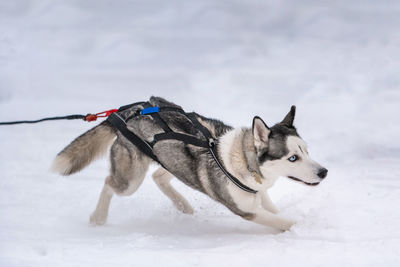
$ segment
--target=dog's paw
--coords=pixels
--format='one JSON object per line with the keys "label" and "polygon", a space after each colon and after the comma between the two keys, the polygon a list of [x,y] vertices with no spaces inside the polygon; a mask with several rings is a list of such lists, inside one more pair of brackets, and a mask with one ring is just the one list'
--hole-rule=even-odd
{"label": "dog's paw", "polygon": [[285,220],[284,224],[283,222],[280,228],[283,231],[289,231],[293,226],[294,225],[296,224],[296,221],[290,220]]}
{"label": "dog's paw", "polygon": [[190,214],[191,216],[194,212],[194,210],[189,203],[181,202],[177,202],[179,203],[175,203],[175,207],[180,211],[185,214]]}
{"label": "dog's paw", "polygon": [[104,225],[106,223],[107,217],[105,216],[100,215],[96,213],[93,213],[90,217],[90,224],[93,225]]}
{"label": "dog's paw", "polygon": [[279,213],[279,209],[275,206],[272,206],[268,208],[268,211],[272,212],[274,214],[278,214]]}

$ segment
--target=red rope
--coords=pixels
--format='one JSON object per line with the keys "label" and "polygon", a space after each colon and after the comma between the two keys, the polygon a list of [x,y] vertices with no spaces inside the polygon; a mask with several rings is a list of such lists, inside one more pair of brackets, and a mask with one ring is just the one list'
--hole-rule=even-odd
{"label": "red rope", "polygon": [[118,111],[118,109],[112,109],[110,110],[101,112],[94,114],[87,114],[85,118],[85,121],[92,122],[90,121],[95,121],[100,117],[107,117],[114,113]]}

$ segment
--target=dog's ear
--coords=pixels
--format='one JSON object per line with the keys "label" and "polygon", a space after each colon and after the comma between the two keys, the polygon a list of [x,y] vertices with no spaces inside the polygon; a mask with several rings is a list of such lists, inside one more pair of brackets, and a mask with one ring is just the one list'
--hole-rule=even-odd
{"label": "dog's ear", "polygon": [[289,127],[293,127],[293,124],[295,116],[296,110],[296,106],[292,105],[294,106],[291,106],[291,108],[289,112],[285,117],[281,123]]}
{"label": "dog's ear", "polygon": [[269,128],[261,118],[257,116],[255,116],[253,120],[252,129],[252,131],[254,139],[254,144],[255,146],[258,150],[263,147],[267,146],[269,134],[270,134],[270,130]]}

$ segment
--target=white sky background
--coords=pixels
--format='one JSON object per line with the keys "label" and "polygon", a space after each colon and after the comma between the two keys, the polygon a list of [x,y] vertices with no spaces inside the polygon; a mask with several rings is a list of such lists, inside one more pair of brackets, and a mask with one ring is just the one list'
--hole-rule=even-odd
{"label": "white sky background", "polygon": [[[342,236],[349,253],[368,255],[375,247],[369,244],[367,231],[374,232],[373,237],[388,243],[384,258],[364,258],[372,266],[385,262],[385,256],[393,266],[400,261],[389,247],[400,247],[397,226],[400,213],[385,208],[399,201],[399,180],[400,132],[398,115],[400,104],[400,1],[341,1],[299,1],[295,0],[273,1],[160,1],[115,1],[93,0],[59,1],[10,1],[0,0],[0,121],[39,118],[49,116],[96,112],[147,99],[152,95],[160,95],[181,105],[188,111],[194,110],[204,115],[221,119],[234,126],[250,126],[253,115],[261,115],[269,125],[282,119],[293,103],[298,107],[296,126],[309,145],[311,154],[330,169],[326,187],[310,191],[283,184],[299,197],[309,193],[310,199],[298,207],[289,200],[280,203],[290,207],[286,213],[295,217],[300,214],[306,216],[310,205],[314,207],[315,230],[310,232],[307,216],[294,231],[296,237],[315,238],[333,250],[326,256],[334,261],[341,248],[329,243],[334,236]],[[0,222],[3,228],[0,250],[0,262],[18,266],[33,266],[32,261],[43,267],[44,262],[34,257],[37,250],[53,257],[45,263],[55,263],[63,245],[54,244],[54,251],[41,244],[38,249],[30,240],[22,242],[17,238],[39,230],[40,222],[72,211],[59,210],[60,214],[43,213],[37,223],[33,221],[25,227],[19,227],[21,217],[28,209],[45,210],[45,199],[26,208],[21,193],[27,185],[32,186],[48,178],[56,181],[51,190],[68,182],[62,178],[48,174],[46,169],[57,152],[75,137],[91,126],[80,122],[58,122],[32,126],[0,129],[4,153],[0,158],[3,180],[0,203],[3,207]],[[87,233],[86,217],[95,205],[102,181],[100,177],[86,184],[84,176],[106,176],[106,163],[102,162],[101,172],[94,169],[76,176],[73,181],[82,183],[79,188],[59,188],[60,192],[75,191],[87,186],[90,194],[84,207],[76,206],[79,214],[63,220],[60,229],[73,236],[77,226],[82,237],[81,247],[74,242],[66,243],[67,251],[82,250],[97,256],[85,242],[101,239],[103,232]],[[116,206],[110,232],[129,226],[129,233],[135,236],[134,212],[128,216]],[[331,214],[325,209],[321,216],[312,196],[326,208],[335,200],[338,217],[329,225],[325,221]],[[363,214],[353,214],[354,209],[373,201],[373,212],[381,212],[382,221],[369,220],[368,207]],[[286,239],[293,237],[290,233],[283,236],[265,237],[266,242],[278,242],[277,249],[271,251],[270,256],[278,255]],[[195,248],[199,239],[207,246],[209,240],[196,235],[193,239],[179,239],[178,228],[171,235],[183,243],[188,242]],[[32,260],[19,265],[15,255],[33,246]],[[294,248],[294,257],[307,254],[305,249],[314,246],[298,240]],[[249,249],[260,245],[258,239],[244,242],[244,250]],[[224,227],[212,230],[215,225],[199,229],[212,236]],[[207,216],[213,216],[203,210],[198,217],[187,222],[193,224]],[[173,213],[172,225],[181,223],[172,208],[163,214]],[[155,222],[161,219],[147,214],[154,228],[162,227]],[[161,244],[172,242],[167,233],[161,233]],[[157,243],[150,240],[142,245],[151,251]],[[341,190],[340,200],[330,195],[333,190]],[[246,222],[240,222],[234,227],[252,229]],[[55,235],[50,232],[41,240],[53,240]],[[344,263],[358,262],[346,254]],[[63,206],[67,199],[57,198],[57,206]],[[117,246],[126,248],[122,239],[117,237]],[[361,202],[348,204],[355,194]],[[171,205],[161,196],[156,198],[166,203],[163,209]],[[298,262],[307,265],[307,258],[300,258]],[[353,223],[341,225],[350,216]],[[109,252],[117,258],[118,253],[111,248]],[[157,192],[149,183],[146,190]],[[145,260],[147,252],[136,256]],[[370,223],[362,227],[357,224],[361,221]],[[10,242],[15,245],[13,249],[5,245]],[[178,257],[186,251],[177,249]],[[141,199],[140,194],[129,206]],[[208,208],[206,199],[199,201]],[[11,205],[17,206],[15,210],[7,209]],[[31,198],[41,198],[39,192]],[[232,252],[224,246],[222,252]],[[143,228],[145,238],[149,229]],[[369,193],[377,198],[368,199]],[[24,161],[24,169],[18,166]],[[376,185],[381,191],[373,191]]]}

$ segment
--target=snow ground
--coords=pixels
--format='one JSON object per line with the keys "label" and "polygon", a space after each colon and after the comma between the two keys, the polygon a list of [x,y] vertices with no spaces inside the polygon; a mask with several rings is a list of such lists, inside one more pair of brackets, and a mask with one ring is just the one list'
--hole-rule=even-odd
{"label": "snow ground", "polygon": [[222,119],[235,126],[249,126],[253,115],[260,115],[270,124],[281,120],[293,103],[298,107],[296,124],[314,158],[329,169],[328,179],[318,187],[309,188],[282,178],[272,190],[272,196],[284,215],[298,221],[291,231],[283,233],[242,220],[217,203],[175,181],[175,185],[191,202],[196,211],[194,216],[179,214],[148,177],[134,196],[113,199],[108,223],[102,227],[89,227],[88,220],[96,202],[109,166],[106,159],[96,162],[76,176],[62,177],[50,173],[48,169],[55,155],[74,138],[93,126],[79,121],[56,122],[0,128],[1,147],[0,160],[0,266],[175,266],[399,266],[400,262],[400,170],[400,152],[398,115],[400,100],[400,3],[396,1],[313,1],[168,1],[107,1],[103,0],[43,1],[0,1],[0,120],[33,119],[47,116],[95,112],[146,99],[151,95],[160,95],[179,103],[187,110]]}

